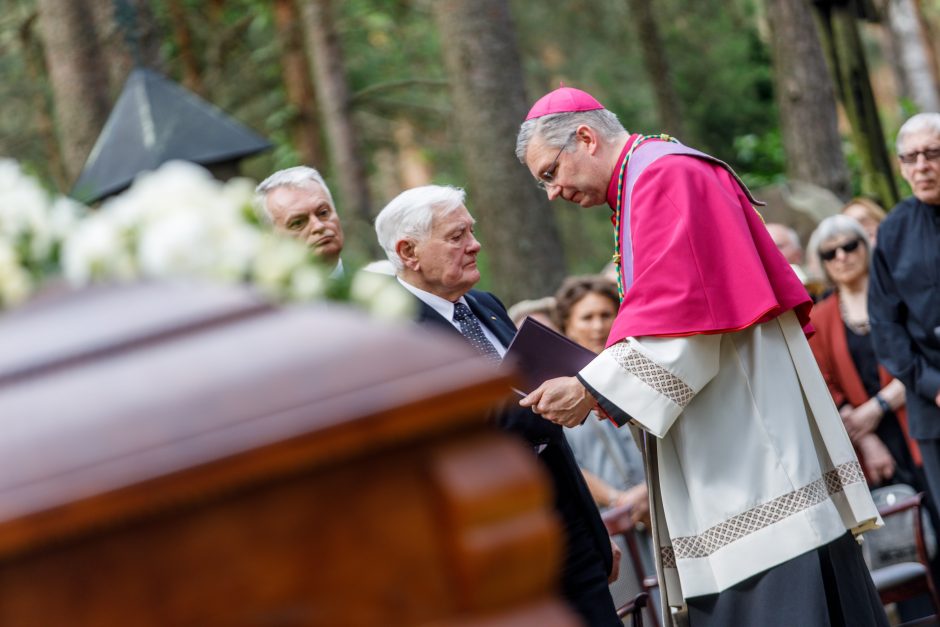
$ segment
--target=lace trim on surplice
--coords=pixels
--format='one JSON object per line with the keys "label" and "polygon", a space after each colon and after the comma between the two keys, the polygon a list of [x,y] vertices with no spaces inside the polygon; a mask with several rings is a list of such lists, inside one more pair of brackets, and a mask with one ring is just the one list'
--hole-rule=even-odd
{"label": "lace trim on surplice", "polygon": [[771,525],[787,517],[821,503],[832,495],[844,491],[845,486],[866,481],[858,461],[852,461],[841,465],[810,484],[748,510],[710,528],[700,535],[672,538],[672,547],[663,547],[660,554],[665,567],[675,566],[677,559],[690,559],[706,557],[724,546]]}
{"label": "lace trim on surplice", "polygon": [[624,341],[611,346],[607,352],[625,371],[634,376],[660,394],[666,397],[677,405],[682,408],[686,407],[695,395],[691,387],[674,374],[670,372]]}

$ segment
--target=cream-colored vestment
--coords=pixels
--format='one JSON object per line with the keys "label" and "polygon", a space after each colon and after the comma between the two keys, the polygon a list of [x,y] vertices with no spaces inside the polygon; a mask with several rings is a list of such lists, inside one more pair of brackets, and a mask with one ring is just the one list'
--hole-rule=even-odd
{"label": "cream-colored vestment", "polygon": [[671,338],[653,337],[630,338],[609,347],[579,374],[617,421],[630,419],[644,431],[660,571],[668,604],[681,607],[685,598],[720,592],[747,578],[839,538],[849,530],[858,533],[881,523],[854,451],[793,311],[775,319],[734,333]]}

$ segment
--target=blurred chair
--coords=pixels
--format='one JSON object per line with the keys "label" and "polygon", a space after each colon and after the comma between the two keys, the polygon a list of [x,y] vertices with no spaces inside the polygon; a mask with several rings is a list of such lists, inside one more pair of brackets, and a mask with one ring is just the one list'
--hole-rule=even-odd
{"label": "blurred chair", "polygon": [[929,599],[934,615],[902,623],[906,626],[936,624],[940,613],[940,603],[929,565],[931,548],[935,549],[935,540],[922,511],[923,493],[915,493],[912,487],[905,485],[895,485],[873,490],[872,495],[885,523],[883,528],[865,534],[863,553],[882,603],[886,605],[925,596]]}
{"label": "blurred chair", "polygon": [[[602,518],[608,533],[612,536],[620,536],[626,547],[624,558],[621,562],[621,569],[626,565],[632,568],[633,573],[639,583],[641,591],[629,601],[617,607],[618,616],[622,619],[628,616],[632,617],[632,627],[643,627],[643,608],[647,608],[647,615],[653,627],[659,627],[659,621],[655,607],[649,605],[652,590],[658,588],[658,581],[655,576],[648,577],[645,572],[634,532],[634,525],[630,515],[630,505],[625,505],[602,512]],[[625,574],[621,570],[621,578]]]}

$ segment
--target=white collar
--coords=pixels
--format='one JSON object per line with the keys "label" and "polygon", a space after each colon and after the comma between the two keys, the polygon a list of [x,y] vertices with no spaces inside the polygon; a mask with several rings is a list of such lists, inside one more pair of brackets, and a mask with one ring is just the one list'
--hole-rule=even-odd
{"label": "white collar", "polygon": [[342,259],[338,259],[337,264],[331,272],[329,276],[330,279],[334,279],[338,278],[343,277],[344,273],[344,269]]}

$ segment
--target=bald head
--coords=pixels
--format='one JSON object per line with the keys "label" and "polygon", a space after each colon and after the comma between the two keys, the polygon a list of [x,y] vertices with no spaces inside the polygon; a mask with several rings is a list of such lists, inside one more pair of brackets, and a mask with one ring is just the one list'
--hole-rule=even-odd
{"label": "bald head", "polygon": [[803,253],[798,234],[791,228],[785,225],[777,223],[767,223],[766,227],[778,249],[783,255],[789,264],[802,264],[803,258]]}

